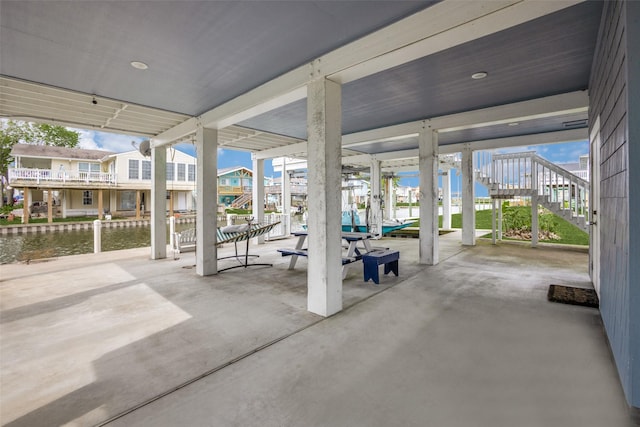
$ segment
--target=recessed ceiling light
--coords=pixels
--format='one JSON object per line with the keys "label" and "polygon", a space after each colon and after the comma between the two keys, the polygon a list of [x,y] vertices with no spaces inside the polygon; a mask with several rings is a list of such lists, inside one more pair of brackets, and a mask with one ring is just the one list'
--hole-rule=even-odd
{"label": "recessed ceiling light", "polygon": [[487,77],[488,73],[486,72],[477,72],[473,74],[472,74],[471,78],[474,79],[482,79],[486,77]]}
{"label": "recessed ceiling light", "polygon": [[131,64],[131,66],[137,69],[144,70],[148,69],[148,65],[146,63],[138,61],[133,61],[129,64]]}
{"label": "recessed ceiling light", "polygon": [[517,126],[520,124],[517,122],[512,122],[507,125],[509,126]]}

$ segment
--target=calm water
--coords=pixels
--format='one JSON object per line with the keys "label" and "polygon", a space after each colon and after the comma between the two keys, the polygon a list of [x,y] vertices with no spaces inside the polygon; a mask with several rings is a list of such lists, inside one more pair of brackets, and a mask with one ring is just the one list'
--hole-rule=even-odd
{"label": "calm water", "polygon": [[[78,254],[93,253],[93,229],[88,230],[79,230],[3,236],[0,236],[0,264],[10,263],[26,259],[36,259]],[[109,251],[150,246],[150,226],[102,229],[102,251]],[[196,225],[194,224],[176,224],[176,232]],[[167,226],[167,240],[169,232]]]}

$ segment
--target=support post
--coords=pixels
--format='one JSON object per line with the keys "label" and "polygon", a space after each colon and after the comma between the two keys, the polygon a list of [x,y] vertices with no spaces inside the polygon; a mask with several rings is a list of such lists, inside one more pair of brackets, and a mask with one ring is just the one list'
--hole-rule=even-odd
{"label": "support post", "polygon": [[[264,184],[264,159],[256,159],[255,153],[252,153],[252,167],[253,171],[252,180],[252,214],[256,222],[260,223],[264,223],[264,202],[265,198],[264,195],[265,191]],[[255,244],[264,244],[265,240],[265,235],[261,235],[253,239]]]}
{"label": "support post", "polygon": [[308,252],[309,256],[308,271],[308,310],[322,316],[329,316],[342,310],[341,215],[341,176],[341,86],[337,83],[320,77],[308,84],[307,111],[308,141],[308,198],[309,202],[308,219]]}
{"label": "support post", "polygon": [[531,228],[532,235],[531,239],[531,243],[532,247],[536,247],[538,243],[539,224],[538,211],[538,196],[534,194],[531,198],[531,215],[532,219]]}
{"label": "support post", "polygon": [[475,245],[475,198],[474,189],[473,166],[473,153],[471,149],[470,144],[466,143],[463,148],[461,165],[462,175],[462,245]]}
{"label": "support post", "polygon": [[62,218],[67,218],[67,190],[65,189],[63,190],[61,190],[61,195],[62,203],[61,207],[62,213]]}
{"label": "support post", "polygon": [[174,215],[174,192],[173,190],[169,190],[169,217],[173,217]]}
{"label": "support post", "polygon": [[290,175],[286,168],[286,158],[283,158],[282,185],[282,213],[285,219],[284,230],[286,235],[290,234],[291,211],[291,182]]}
{"label": "support post", "polygon": [[499,199],[498,204],[498,240],[502,242],[503,235],[502,237],[503,231],[503,211],[502,213],[503,207],[503,203],[502,199]]}
{"label": "support post", "polygon": [[152,170],[151,213],[151,259],[166,259],[166,147],[152,148],[151,160]]}
{"label": "support post", "polygon": [[209,129],[198,126],[196,133],[197,171],[196,176],[197,200],[196,229],[196,273],[201,276],[217,274],[217,251],[216,240],[217,218],[217,152],[219,131],[215,129]]}
{"label": "support post", "polygon": [[47,206],[48,214],[47,212],[48,218],[48,223],[53,223],[53,193],[52,189],[48,189],[47,192]]}
{"label": "support post", "polygon": [[140,220],[141,218],[141,192],[140,190],[136,190],[136,205],[135,216],[136,220]]}
{"label": "support post", "polygon": [[496,244],[497,231],[496,226],[496,206],[497,200],[494,198],[492,198],[492,244]]}
{"label": "support post", "polygon": [[22,223],[24,224],[28,224],[29,222],[30,211],[29,208],[31,201],[31,196],[29,188],[24,188],[23,191],[23,210]]}
{"label": "support post", "polygon": [[435,265],[439,262],[438,256],[439,246],[438,235],[439,237],[438,220],[438,137],[437,132],[432,129],[428,122],[423,122],[423,127],[419,135],[419,160],[420,182],[420,211],[419,260],[420,264]]}
{"label": "support post", "polygon": [[94,253],[100,253],[101,251],[101,221],[99,220],[95,220],[93,221],[94,241]]}
{"label": "support post", "polygon": [[451,230],[451,169],[448,170],[443,172],[442,178],[443,192],[443,198],[442,202],[443,210],[443,217],[442,228],[446,230]]}
{"label": "support post", "polygon": [[371,156],[371,171],[370,178],[371,182],[370,209],[370,231],[378,236],[382,237],[382,209],[381,204],[382,200],[381,187],[381,161],[377,160],[375,156]]}
{"label": "support post", "polygon": [[385,202],[386,218],[390,219],[395,217],[395,199],[394,194],[393,179],[390,175],[385,178]]}
{"label": "support post", "polygon": [[104,190],[100,189],[98,191],[98,219],[102,220],[103,218],[104,213],[103,200],[103,191]]}

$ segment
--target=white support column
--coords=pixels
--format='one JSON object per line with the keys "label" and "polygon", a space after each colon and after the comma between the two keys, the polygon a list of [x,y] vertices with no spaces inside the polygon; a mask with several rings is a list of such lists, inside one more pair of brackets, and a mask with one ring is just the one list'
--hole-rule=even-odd
{"label": "white support column", "polygon": [[217,274],[217,256],[216,239],[217,217],[217,162],[218,130],[205,128],[199,126],[196,132],[196,146],[197,158],[196,177],[197,199],[196,230],[196,273],[201,276]]}
{"label": "white support column", "polygon": [[382,213],[383,215],[381,204],[382,200],[381,183],[381,162],[372,155],[370,179],[371,181],[370,210],[370,232],[382,237]]}
{"label": "white support column", "polygon": [[442,178],[443,192],[443,198],[442,202],[443,210],[443,224],[442,228],[445,230],[450,230],[451,228],[451,169],[443,172]]}
{"label": "white support column", "polygon": [[492,201],[492,244],[496,245],[497,234],[496,217],[497,209],[496,207],[497,201],[494,197],[491,201]]}
{"label": "white support column", "polygon": [[[252,183],[252,213],[255,221],[259,223],[264,223],[264,196],[265,192],[264,183],[264,159],[256,159],[255,153],[252,153],[252,166],[253,170]],[[261,235],[253,239],[255,244],[264,244],[265,240],[265,235]]]}
{"label": "white support column", "polygon": [[289,172],[286,169],[286,159],[283,159],[282,186],[282,209],[285,220],[284,229],[285,235],[289,235],[290,231],[291,213],[291,181]]}
{"label": "white support column", "polygon": [[386,218],[390,219],[395,217],[395,196],[394,192],[393,179],[390,175],[385,178],[385,204]]}
{"label": "white support column", "polygon": [[67,218],[67,212],[68,204],[67,206],[68,201],[67,196],[68,190],[64,189],[60,191],[62,202],[62,208],[61,206],[62,214],[62,218]]}
{"label": "white support column", "polygon": [[308,198],[309,202],[308,219],[308,311],[324,316],[329,316],[342,310],[341,216],[341,134],[341,85],[323,78],[308,83],[307,112],[308,140]]}
{"label": "white support column", "polygon": [[166,259],[166,155],[167,148],[163,146],[157,148],[153,148],[151,156],[152,174],[151,209],[151,259]]}
{"label": "white support column", "polygon": [[419,264],[434,265],[438,264],[439,258],[438,259],[439,243],[438,238],[439,234],[438,225],[438,137],[437,132],[433,130],[429,124],[425,122],[419,136],[419,161],[420,183],[420,224],[419,247]]}
{"label": "white support column", "polygon": [[461,169],[462,175],[462,245],[475,245],[475,202],[473,168],[473,153],[469,143],[463,145]]}
{"label": "white support column", "polygon": [[538,211],[538,196],[535,195],[531,197],[531,215],[532,219],[531,228],[532,233],[531,242],[532,247],[536,247],[538,243],[539,224]]}
{"label": "white support column", "polygon": [[497,237],[499,241],[502,241],[503,223],[502,208],[503,210],[503,203],[502,199],[499,199],[498,204],[498,237]]}

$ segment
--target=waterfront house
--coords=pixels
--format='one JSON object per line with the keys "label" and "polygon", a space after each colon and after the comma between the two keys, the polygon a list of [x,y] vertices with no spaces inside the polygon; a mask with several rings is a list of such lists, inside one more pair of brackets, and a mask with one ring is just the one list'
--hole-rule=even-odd
{"label": "waterfront house", "polygon": [[[37,214],[48,216],[51,223],[53,217],[94,216],[102,218],[104,214],[139,217],[149,211],[151,193],[151,161],[136,150],[120,153],[106,151],[24,144],[15,144],[11,153],[16,162],[9,169],[9,183],[16,189],[21,189],[24,195],[24,206],[31,206],[35,203],[41,207]],[[167,149],[167,210],[184,212],[194,210],[194,200],[196,161],[194,157],[174,149]],[[24,222],[28,222],[28,216],[24,215]],[[47,208],[41,209],[45,203]]]}

